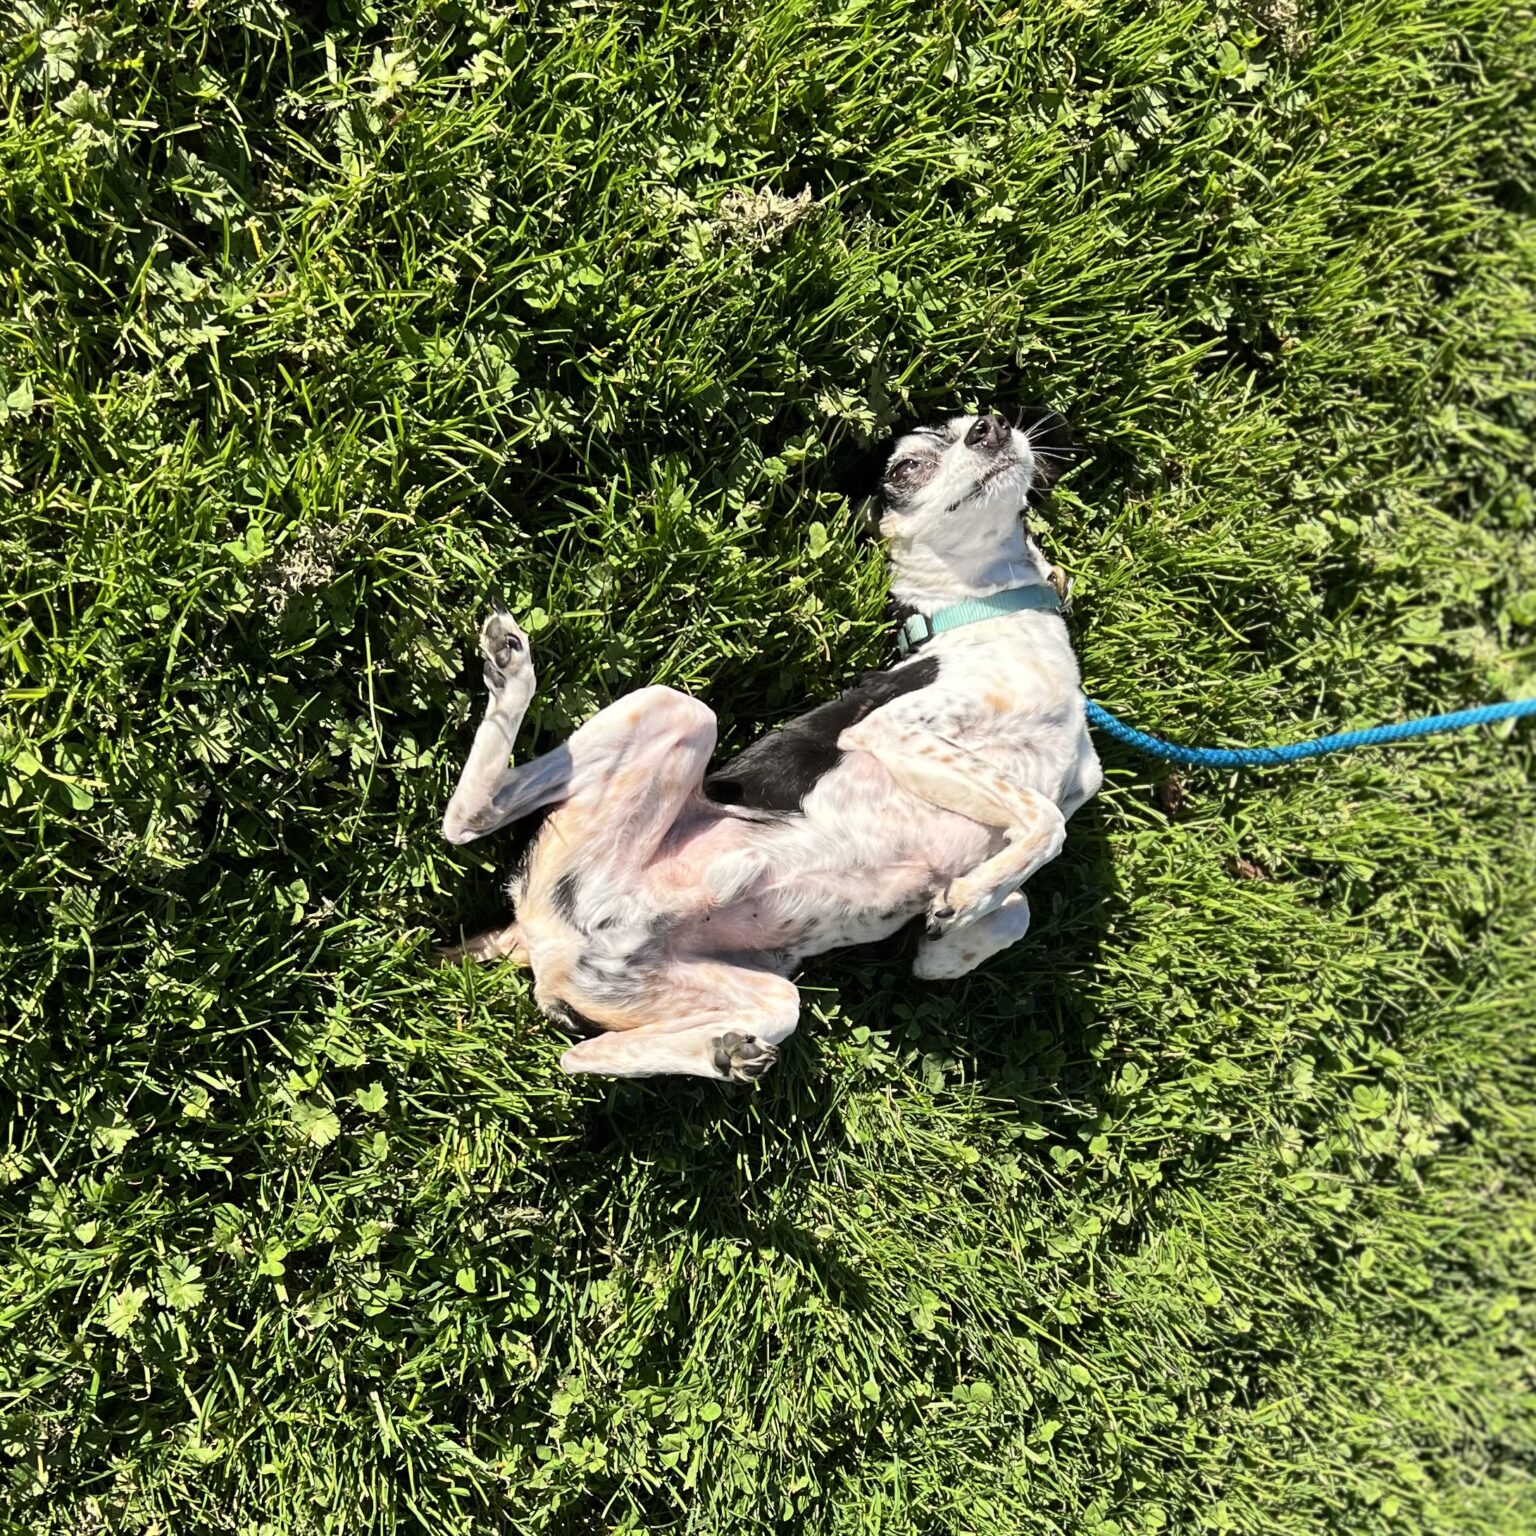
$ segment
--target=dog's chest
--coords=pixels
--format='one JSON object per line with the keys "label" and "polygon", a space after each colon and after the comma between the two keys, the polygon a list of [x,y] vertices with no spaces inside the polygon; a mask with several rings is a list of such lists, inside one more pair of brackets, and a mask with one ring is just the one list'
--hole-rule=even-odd
{"label": "dog's chest", "polygon": [[1027,611],[967,626],[936,636],[920,652],[938,662],[937,685],[925,692],[924,701],[940,715],[946,711],[1013,721],[1050,713],[1062,699],[1076,694],[1081,678],[1064,622],[1054,614]]}

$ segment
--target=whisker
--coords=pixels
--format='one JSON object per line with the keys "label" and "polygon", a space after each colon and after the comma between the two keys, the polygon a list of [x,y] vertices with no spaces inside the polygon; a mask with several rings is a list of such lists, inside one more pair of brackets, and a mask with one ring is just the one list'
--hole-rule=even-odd
{"label": "whisker", "polygon": [[1074,452],[1063,452],[1045,449],[1038,449],[1033,452],[1036,460],[1044,464],[1064,469],[1073,465],[1081,458],[1081,454]]}
{"label": "whisker", "polygon": [[1066,419],[1057,412],[1038,419],[1029,426],[1020,428],[1025,434],[1026,438],[1032,445],[1043,437],[1050,433],[1060,431],[1066,427]]}

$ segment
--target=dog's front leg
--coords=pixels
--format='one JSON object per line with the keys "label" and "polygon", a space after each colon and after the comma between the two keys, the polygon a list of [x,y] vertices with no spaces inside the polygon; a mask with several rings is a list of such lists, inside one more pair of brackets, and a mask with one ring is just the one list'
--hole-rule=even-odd
{"label": "dog's front leg", "polygon": [[878,711],[840,735],[839,749],[866,751],[877,758],[900,786],[932,805],[1002,831],[1003,848],[949,885],[930,907],[928,932],[935,936],[974,924],[1000,910],[1008,898],[1039,868],[1059,855],[1065,840],[1065,819],[1055,802],[1031,788],[1013,782],[967,748],[919,726],[882,718]]}
{"label": "dog's front leg", "polygon": [[1004,846],[997,854],[950,883],[929,910],[928,934],[940,935],[969,927],[998,913],[1031,875],[1060,854],[1065,842],[1065,820],[1056,804],[1033,790],[1019,788],[1019,813],[1004,830]]}
{"label": "dog's front leg", "polygon": [[518,768],[509,765],[513,742],[534,695],[536,679],[526,635],[509,615],[498,606],[481,627],[480,644],[488,700],[485,714],[444,817],[443,836],[453,844],[465,844],[564,796],[569,789],[571,755],[564,745]]}

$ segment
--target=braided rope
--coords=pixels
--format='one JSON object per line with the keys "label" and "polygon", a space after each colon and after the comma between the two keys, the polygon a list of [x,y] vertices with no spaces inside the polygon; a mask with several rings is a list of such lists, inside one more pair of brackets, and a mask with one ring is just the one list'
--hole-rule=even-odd
{"label": "braided rope", "polygon": [[1536,715],[1536,697],[1483,706],[1406,722],[1340,733],[1305,742],[1238,749],[1189,747],[1181,746],[1129,727],[1093,700],[1084,700],[1089,723],[1125,744],[1154,757],[1183,766],[1229,769],[1257,766],[1277,766],[1305,759],[1511,719]]}

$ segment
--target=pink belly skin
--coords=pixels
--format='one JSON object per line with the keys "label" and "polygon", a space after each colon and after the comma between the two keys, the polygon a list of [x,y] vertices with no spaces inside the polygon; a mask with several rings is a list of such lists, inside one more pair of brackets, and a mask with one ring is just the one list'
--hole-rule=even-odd
{"label": "pink belly skin", "polygon": [[864,753],[852,753],[808,796],[803,814],[767,822],[735,819],[702,802],[679,825],[643,876],[648,905],[676,919],[668,938],[678,948],[697,953],[739,953],[764,950],[810,953],[880,938],[920,912],[951,878],[976,865],[1000,844],[996,831],[928,805],[895,785],[878,762]]}

